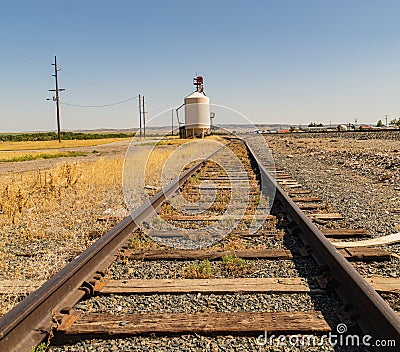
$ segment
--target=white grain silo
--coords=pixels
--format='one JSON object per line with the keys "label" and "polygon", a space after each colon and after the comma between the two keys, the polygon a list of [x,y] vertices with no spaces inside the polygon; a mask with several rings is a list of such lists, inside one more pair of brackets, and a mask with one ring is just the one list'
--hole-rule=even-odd
{"label": "white grain silo", "polygon": [[202,93],[197,91],[187,96],[184,100],[185,112],[185,125],[186,137],[203,137],[210,133],[210,99]]}
{"label": "white grain silo", "polygon": [[[196,88],[196,91],[185,97],[184,102],[176,111],[179,125],[180,125],[180,134],[181,138],[196,137],[203,137],[210,134],[211,128],[210,99],[204,94],[203,77],[199,76],[194,78],[194,84]],[[179,120],[178,111],[184,106],[185,120],[183,127]]]}

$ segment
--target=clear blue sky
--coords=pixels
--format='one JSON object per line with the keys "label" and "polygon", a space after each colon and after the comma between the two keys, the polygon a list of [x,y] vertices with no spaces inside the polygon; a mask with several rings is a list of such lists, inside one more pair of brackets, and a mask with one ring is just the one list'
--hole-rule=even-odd
{"label": "clear blue sky", "polygon": [[[51,64],[56,54],[60,70],[60,86],[67,90],[60,95],[63,102],[81,105],[98,105],[111,103],[142,94],[147,97],[149,115],[181,104],[184,96],[193,90],[192,79],[196,73],[204,75],[206,92],[213,102],[238,110],[255,123],[270,123],[349,122],[357,118],[359,122],[374,123],[386,113],[392,118],[400,116],[399,88],[400,80],[400,0],[331,0],[197,1],[124,1],[120,0],[72,1],[15,1],[2,1],[0,17],[1,46],[0,57],[0,131],[51,130],[55,128],[55,103],[46,100],[54,84]],[[91,128],[123,128],[137,125],[137,99],[114,107],[94,109],[61,106],[62,129]]]}

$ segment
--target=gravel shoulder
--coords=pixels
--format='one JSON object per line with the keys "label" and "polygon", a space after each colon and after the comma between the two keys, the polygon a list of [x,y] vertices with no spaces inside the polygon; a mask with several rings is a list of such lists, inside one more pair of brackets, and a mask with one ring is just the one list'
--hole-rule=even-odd
{"label": "gravel shoulder", "polygon": [[[273,155],[277,165],[282,167],[307,189],[311,190],[313,195],[318,196],[335,211],[340,212],[344,217],[344,221],[339,225],[350,228],[362,228],[368,230],[374,238],[400,232],[400,214],[395,211],[400,208],[400,144],[398,140],[389,139],[400,135],[388,135],[382,132],[378,134],[357,133],[353,134],[299,134],[266,136],[268,144],[273,151]],[[389,263],[379,263],[368,265],[368,269],[358,263],[353,264],[365,275],[382,275],[394,277],[400,277],[400,263],[398,258],[394,257]],[[381,247],[395,254],[400,255],[400,244],[395,244]]]}

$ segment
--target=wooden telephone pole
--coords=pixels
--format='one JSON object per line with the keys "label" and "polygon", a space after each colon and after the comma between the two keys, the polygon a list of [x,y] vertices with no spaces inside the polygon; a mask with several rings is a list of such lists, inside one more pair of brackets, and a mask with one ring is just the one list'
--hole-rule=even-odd
{"label": "wooden telephone pole", "polygon": [[145,127],[146,122],[146,118],[145,103],[145,98],[143,95],[142,99],[143,109],[142,108],[143,118],[143,135],[145,139],[146,136],[146,125]]}
{"label": "wooden telephone pole", "polygon": [[141,96],[139,93],[139,136],[141,140],[142,134],[142,109],[141,100]]}
{"label": "wooden telephone pole", "polygon": [[64,89],[60,89],[58,83],[58,71],[60,71],[57,66],[57,60],[56,55],[54,61],[53,65],[55,70],[55,75],[51,75],[55,77],[55,89],[52,89],[48,91],[55,92],[55,96],[53,97],[53,101],[55,101],[56,105],[57,126],[58,140],[60,144],[61,142],[61,132],[60,121],[59,92],[66,90]]}
{"label": "wooden telephone pole", "polygon": [[174,127],[173,123],[174,115],[174,111],[172,108],[171,113],[171,134],[173,137],[174,133]]}

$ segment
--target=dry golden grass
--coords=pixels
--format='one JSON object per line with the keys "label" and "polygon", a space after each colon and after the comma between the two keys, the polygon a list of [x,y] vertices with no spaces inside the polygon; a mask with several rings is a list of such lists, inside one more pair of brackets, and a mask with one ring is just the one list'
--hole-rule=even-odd
{"label": "dry golden grass", "polygon": [[10,142],[6,142],[0,143],[0,151],[7,151],[30,150],[53,149],[69,148],[76,147],[83,147],[100,145],[114,142],[118,141],[129,140],[132,138],[109,138],[105,139],[81,140],[65,140],[60,143],[56,140],[48,141],[32,141]]}
{"label": "dry golden grass", "polygon": [[[122,163],[122,159],[101,159],[93,163],[71,164],[64,163],[47,170],[26,172],[21,174],[0,176],[0,279],[21,279],[46,280],[63,267],[72,259],[90,245],[93,240],[88,236],[93,231],[104,233],[110,228],[111,224],[95,220],[110,208],[116,210],[124,207],[121,185]],[[8,310],[13,301],[9,299],[0,304],[0,313]]]}
{"label": "dry golden grass", "polygon": [[163,167],[166,161],[173,152],[175,148],[170,148],[156,147],[152,152],[149,157],[146,167],[145,176],[145,183],[152,186],[157,187],[161,187],[161,180]]}
{"label": "dry golden grass", "polygon": [[[191,141],[198,140],[192,138],[186,139],[182,139],[178,137],[180,136],[169,136],[164,138],[157,144],[161,146],[164,145],[174,145],[178,146]],[[226,140],[219,136],[218,136],[212,135],[214,136],[209,136],[204,140],[210,140],[217,141],[223,144],[226,144]]]}
{"label": "dry golden grass", "polygon": [[[75,163],[72,158],[69,163],[63,162],[50,169],[31,171],[18,174],[9,174],[0,176],[0,280],[8,279],[33,280],[47,280],[109,229],[126,215],[126,209],[122,187],[122,172],[124,159],[121,157],[112,159],[98,159],[92,162]],[[175,146],[166,146],[155,149],[149,158],[146,174],[149,183],[157,182],[163,163],[173,150]],[[11,293],[6,297],[1,295],[0,314],[7,312],[21,298]],[[156,248],[160,247],[145,236],[137,236],[132,239],[133,248]],[[103,218],[106,213],[113,221],[96,221]]]}
{"label": "dry golden grass", "polygon": [[157,250],[163,247],[158,244],[158,243],[154,241],[149,237],[148,236],[137,231],[132,236],[130,240],[130,248],[134,250]]}

